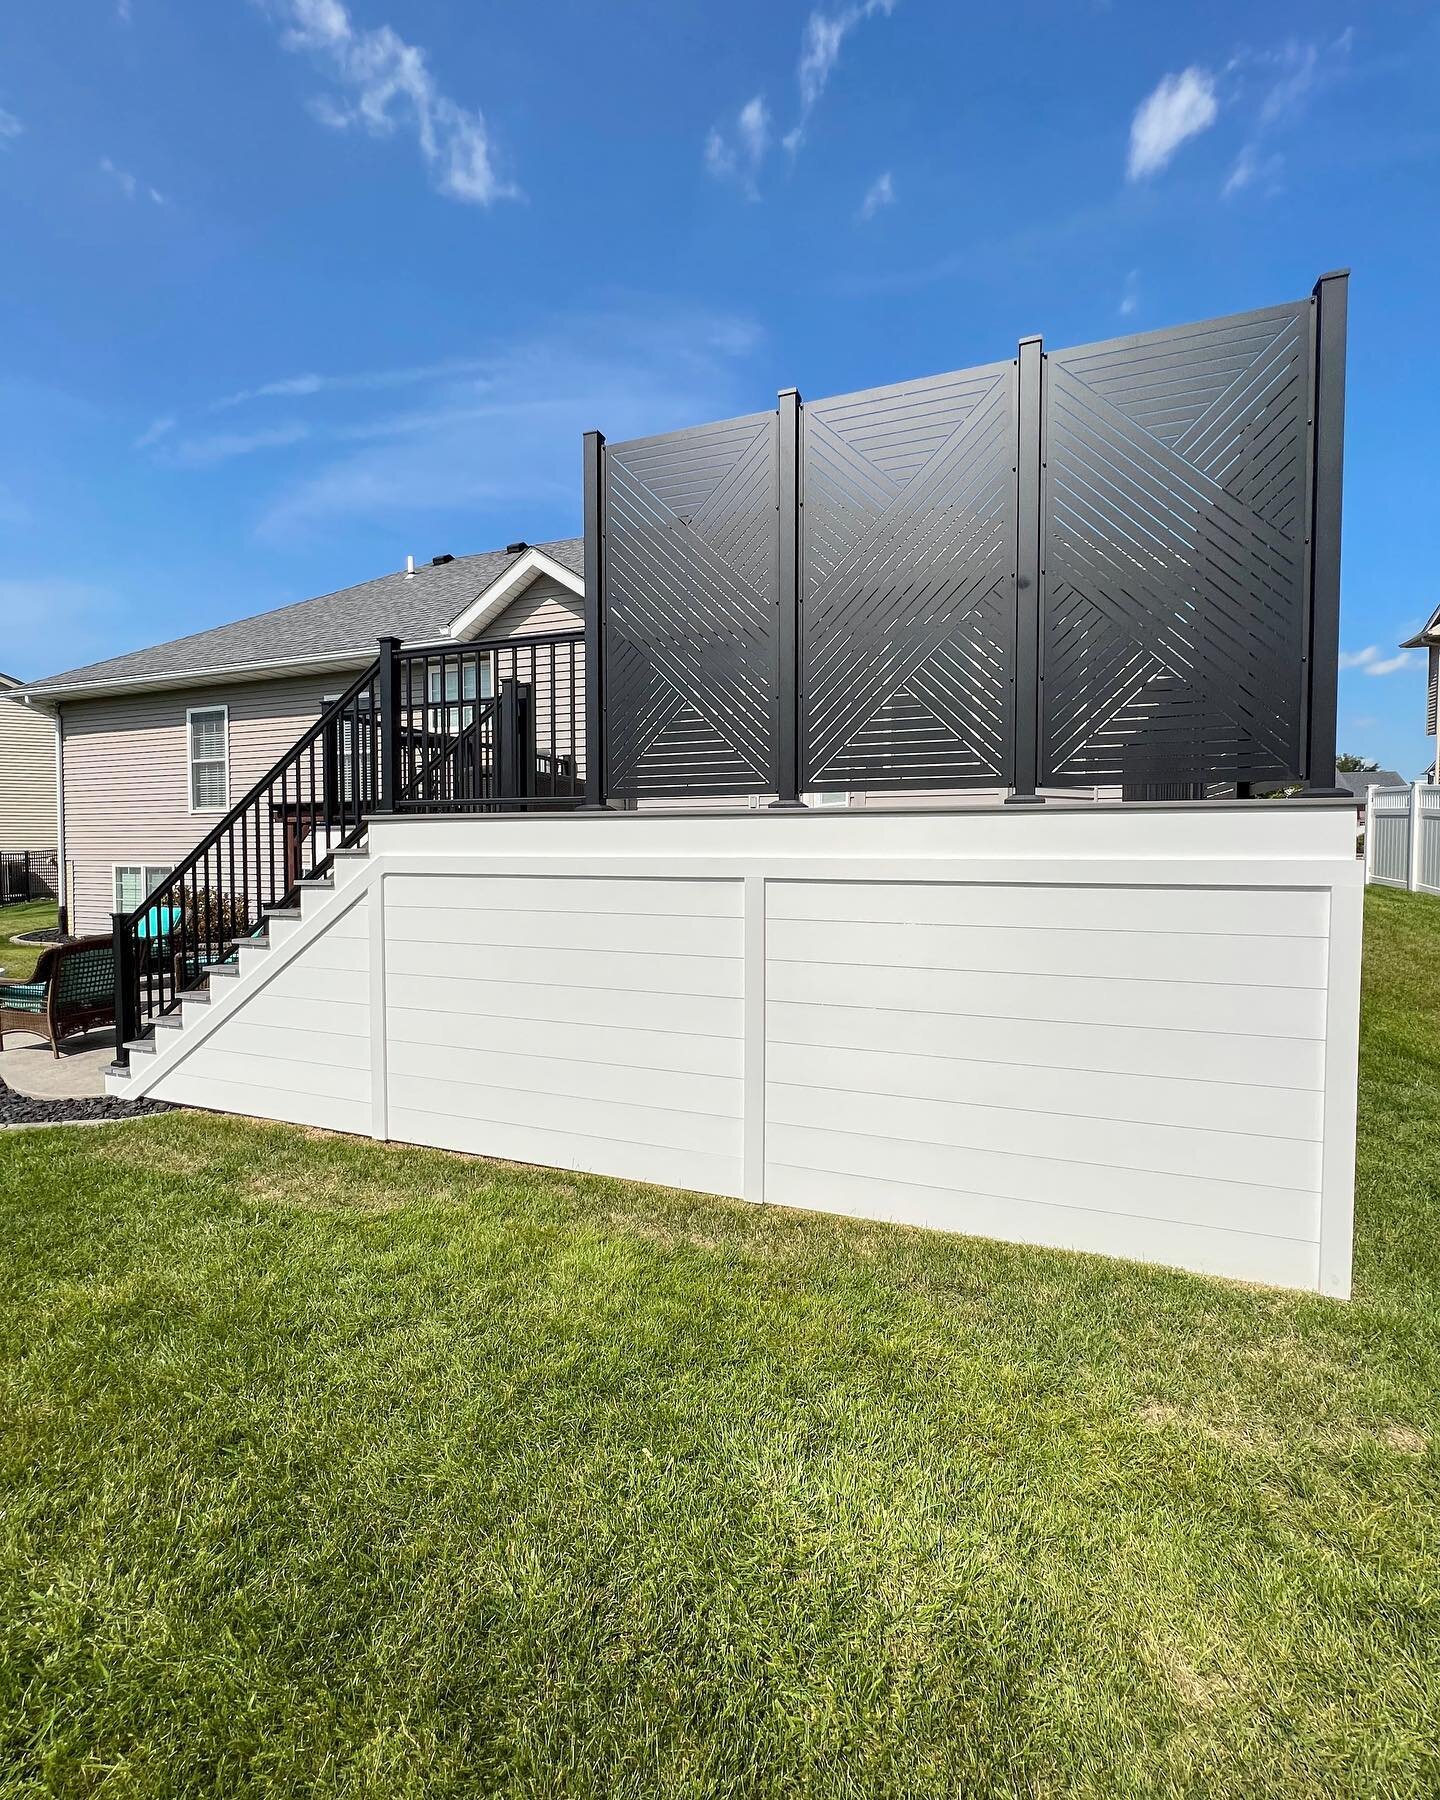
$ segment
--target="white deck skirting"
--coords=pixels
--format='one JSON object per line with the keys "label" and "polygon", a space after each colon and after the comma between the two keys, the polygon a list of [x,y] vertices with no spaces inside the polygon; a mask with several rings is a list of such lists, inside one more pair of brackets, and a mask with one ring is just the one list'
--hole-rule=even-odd
{"label": "white deck skirting", "polygon": [[374,820],[368,857],[341,859],[334,888],[305,893],[301,921],[277,923],[272,949],[245,953],[240,967],[112,1091],[777,1203],[1129,1257],[1334,1295],[1349,1294],[1362,885],[1351,807],[1257,802],[1221,805],[532,816]]}

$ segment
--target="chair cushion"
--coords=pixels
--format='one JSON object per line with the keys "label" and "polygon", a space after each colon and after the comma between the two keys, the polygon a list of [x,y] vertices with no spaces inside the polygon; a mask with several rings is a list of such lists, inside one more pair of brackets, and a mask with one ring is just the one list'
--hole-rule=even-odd
{"label": "chair cushion", "polygon": [[41,982],[11,984],[0,986],[0,1009],[19,1012],[43,1014],[46,1006],[46,984]]}

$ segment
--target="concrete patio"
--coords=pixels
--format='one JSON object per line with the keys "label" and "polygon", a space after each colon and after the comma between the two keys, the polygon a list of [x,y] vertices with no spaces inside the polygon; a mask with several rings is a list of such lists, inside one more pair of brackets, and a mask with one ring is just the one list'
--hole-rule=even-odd
{"label": "concrete patio", "polygon": [[22,1030],[7,1030],[0,1056],[0,1078],[14,1091],[28,1096],[51,1099],[78,1099],[104,1096],[104,1070],[114,1059],[115,1034],[109,1027],[62,1041],[60,1057],[56,1059],[46,1039]]}

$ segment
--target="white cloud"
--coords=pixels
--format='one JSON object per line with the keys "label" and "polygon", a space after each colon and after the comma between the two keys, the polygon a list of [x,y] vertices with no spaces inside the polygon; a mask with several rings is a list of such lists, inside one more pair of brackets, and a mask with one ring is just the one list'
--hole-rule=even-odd
{"label": "white cloud", "polygon": [[1262,127],[1276,123],[1298,111],[1316,85],[1320,75],[1321,60],[1319,47],[1313,43],[1300,44],[1291,42],[1274,54],[1274,61],[1282,70],[1263,98],[1258,119]]}
{"label": "white cloud", "polygon": [[152,186],[142,182],[132,173],[119,167],[107,156],[102,156],[99,163],[100,170],[112,181],[127,200],[133,202],[142,194],[154,204],[162,207],[168,204],[166,197]]}
{"label": "white cloud", "polygon": [[770,116],[763,96],[758,94],[741,106],[736,119],[733,139],[716,127],[711,129],[705,144],[704,159],[707,170],[718,179],[736,179],[753,199],[758,197],[756,180],[770,143]]}
{"label": "white cloud", "polygon": [[1126,275],[1118,305],[1119,315],[1127,318],[1135,315],[1139,305],[1139,269],[1131,269]]}
{"label": "white cloud", "polygon": [[0,144],[6,143],[23,134],[25,127],[18,117],[3,108],[0,108]]}
{"label": "white cloud", "polygon": [[1279,193],[1285,158],[1279,153],[1262,154],[1258,146],[1252,143],[1242,147],[1222,187],[1222,197],[1227,198],[1252,186],[1263,186],[1267,194]]}
{"label": "white cloud", "polygon": [[211,403],[209,411],[222,411],[244,404],[272,398],[297,399],[338,391],[359,391],[423,385],[438,379],[479,372],[485,365],[477,359],[465,358],[415,366],[327,375],[308,373],[269,381],[225,396]]}
{"label": "white cloud", "polygon": [[836,65],[844,42],[860,23],[877,15],[889,17],[897,0],[858,0],[835,13],[812,12],[804,29],[797,74],[800,96],[800,118],[784,140],[785,148],[794,154],[803,142],[810,117],[823,94]]}
{"label": "white cloud", "polygon": [[216,433],[182,439],[164,454],[164,460],[172,466],[191,469],[211,466],[220,462],[265,451],[288,448],[302,442],[311,435],[305,424],[294,423],[247,432]]}
{"label": "white cloud", "polygon": [[1183,142],[1212,126],[1219,112],[1213,77],[1204,69],[1192,65],[1178,74],[1167,74],[1138,107],[1131,124],[1127,176],[1132,182],[1163,170]]}
{"label": "white cloud", "polygon": [[132,446],[135,450],[140,451],[150,448],[174,430],[178,421],[174,415],[165,415],[155,419],[146,430],[135,439]]}
{"label": "white cloud", "polygon": [[282,543],[369,519],[504,507],[533,506],[570,513],[577,509],[580,433],[597,424],[617,439],[670,429],[739,410],[754,394],[737,380],[737,366],[753,351],[759,332],[748,318],[690,310],[659,314],[649,309],[618,309],[596,315],[557,317],[532,337],[499,345],[477,360],[478,374],[440,378],[402,410],[315,424],[311,439],[330,450],[276,496],[258,525],[261,538]]}
{"label": "white cloud", "polygon": [[519,192],[498,176],[493,163],[489,130],[479,110],[461,106],[440,90],[429,68],[424,50],[403,40],[389,24],[370,29],[356,27],[343,0],[268,0],[268,9],[285,24],[282,41],[287,49],[310,54],[329,68],[337,84],[350,95],[346,104],[326,96],[311,107],[324,122],[336,130],[357,126],[378,137],[391,135],[404,122],[412,131],[438,191],[451,199],[485,206]]}
{"label": "white cloud", "polygon": [[881,210],[895,204],[896,198],[891,171],[885,171],[870,184],[863,197],[859,211],[859,217],[862,222],[869,221]]}
{"label": "white cloud", "polygon": [[1338,661],[1341,670],[1358,670],[1369,676],[1382,677],[1417,664],[1421,659],[1419,652],[1401,651],[1384,657],[1377,646],[1369,645],[1360,650],[1341,652]]}

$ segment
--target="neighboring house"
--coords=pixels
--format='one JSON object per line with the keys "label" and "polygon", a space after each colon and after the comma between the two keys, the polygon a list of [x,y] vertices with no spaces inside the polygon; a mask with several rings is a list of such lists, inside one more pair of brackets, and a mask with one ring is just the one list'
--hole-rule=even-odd
{"label": "neighboring house", "polygon": [[1421,631],[1401,645],[1402,649],[1427,649],[1428,655],[1427,708],[1426,734],[1437,741],[1427,772],[1428,779],[1440,781],[1440,607],[1437,607]]}
{"label": "neighboring house", "polygon": [[12,697],[23,686],[16,678],[0,672],[0,852],[41,851],[54,853],[57,841],[57,812],[55,733],[52,718]]}
{"label": "neighboring house", "polygon": [[57,728],[63,745],[62,833],[72,874],[71,927],[82,932],[106,931],[113,910],[130,909],[223,818],[230,806],[282,756],[320,712],[374,658],[380,636],[425,643],[578,631],[583,613],[583,541],[567,540],[473,555],[437,558],[432,563],[29,684],[24,690],[44,742],[50,846],[55,843],[54,745]]}
{"label": "neighboring house", "polygon": [[1336,782],[1338,786],[1348,789],[1363,806],[1370,788],[1393,788],[1407,785],[1405,778],[1393,770],[1383,769],[1356,771],[1337,771]]}

